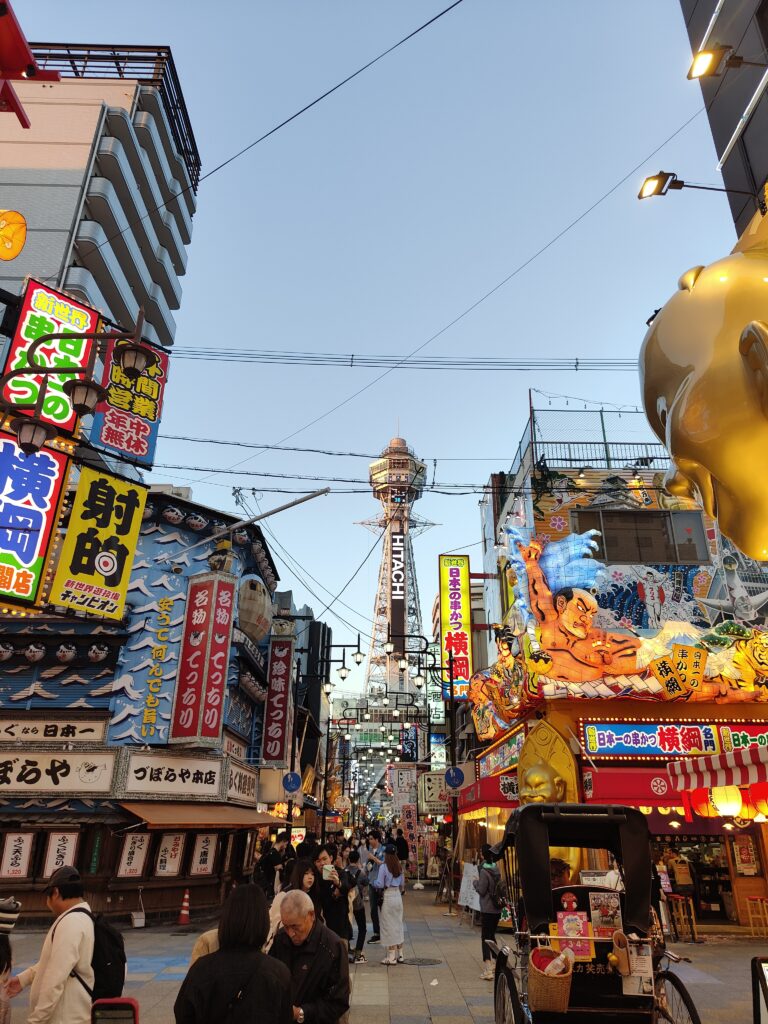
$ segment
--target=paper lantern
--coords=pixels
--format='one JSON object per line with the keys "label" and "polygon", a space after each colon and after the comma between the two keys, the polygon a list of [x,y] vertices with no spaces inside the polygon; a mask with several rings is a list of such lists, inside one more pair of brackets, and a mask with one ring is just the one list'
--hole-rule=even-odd
{"label": "paper lantern", "polygon": [[692,809],[696,815],[706,818],[713,818],[718,816],[718,813],[710,801],[709,792],[708,788],[697,788],[692,791],[690,795],[690,801]]}
{"label": "paper lantern", "polygon": [[768,782],[760,782],[749,785],[749,798],[759,813],[768,816]]}
{"label": "paper lantern", "polygon": [[732,817],[738,815],[742,805],[742,799],[741,792],[737,786],[721,786],[711,788],[710,799],[719,815],[726,817]]}
{"label": "paper lantern", "polygon": [[756,818],[758,811],[756,807],[751,801],[748,789],[741,790],[742,798],[741,808],[736,816],[740,821],[752,821]]}

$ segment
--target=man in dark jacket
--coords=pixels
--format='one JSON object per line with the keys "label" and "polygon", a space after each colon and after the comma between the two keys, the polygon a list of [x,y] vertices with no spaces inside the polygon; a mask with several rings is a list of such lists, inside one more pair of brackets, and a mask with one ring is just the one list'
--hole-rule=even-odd
{"label": "man in dark jacket", "polygon": [[349,968],[346,949],[338,936],[316,919],[311,897],[299,889],[287,892],[280,906],[282,930],[278,931],[271,948],[271,955],[287,966],[291,974],[291,993],[293,1020],[298,1024],[335,1024],[348,1013],[350,993]]}
{"label": "man in dark jacket", "polygon": [[396,835],[395,844],[398,858],[404,871],[407,869],[410,851],[408,842],[404,835],[402,828],[398,828]]}

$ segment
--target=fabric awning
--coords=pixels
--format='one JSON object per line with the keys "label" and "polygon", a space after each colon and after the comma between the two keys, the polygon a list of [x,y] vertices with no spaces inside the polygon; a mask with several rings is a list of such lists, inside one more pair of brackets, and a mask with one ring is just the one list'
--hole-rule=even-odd
{"label": "fabric awning", "polygon": [[506,775],[497,775],[481,779],[463,788],[458,795],[458,811],[460,815],[466,813],[486,807],[498,807],[511,810],[518,806],[516,776]]}
{"label": "fabric awning", "polygon": [[667,772],[674,788],[679,792],[701,788],[708,788],[731,785],[736,786],[744,786],[755,783],[768,781],[768,748],[755,746],[751,746],[723,754],[674,761],[667,764]]}
{"label": "fabric awning", "polygon": [[121,806],[130,813],[141,819],[150,830],[169,827],[192,828],[253,829],[268,825],[285,826],[287,822],[269,814],[258,812],[254,809],[230,804],[217,804],[198,802],[145,802],[121,802]]}
{"label": "fabric awning", "polygon": [[655,768],[627,768],[616,766],[602,766],[599,770],[585,769],[583,773],[584,798],[586,803],[609,804],[626,804],[632,806],[667,806],[676,799],[675,791],[666,770],[660,765]]}

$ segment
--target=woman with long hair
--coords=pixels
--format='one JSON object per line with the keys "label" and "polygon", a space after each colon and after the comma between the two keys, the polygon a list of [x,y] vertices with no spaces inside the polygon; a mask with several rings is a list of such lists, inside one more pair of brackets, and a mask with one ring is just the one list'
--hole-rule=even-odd
{"label": "woman with long hair", "polygon": [[381,942],[387,946],[387,955],[381,962],[385,965],[393,965],[404,961],[402,949],[404,940],[402,895],[405,887],[404,874],[394,845],[390,844],[384,848],[384,862],[372,884],[378,890],[382,891],[382,903],[379,917]]}
{"label": "woman with long hair", "polygon": [[312,862],[304,858],[300,858],[293,862],[292,869],[288,882],[273,900],[270,909],[270,924],[269,933],[265,947],[265,951],[269,951],[275,935],[281,926],[281,918],[280,909],[284,896],[290,891],[300,890],[306,892],[312,900],[314,906],[317,919],[322,921],[322,913],[319,876]]}
{"label": "woman with long hair", "polygon": [[291,974],[285,965],[261,952],[267,938],[269,919],[266,897],[258,885],[246,885],[232,891],[224,904],[218,930],[219,950],[201,957],[191,966],[178,994],[174,1007],[176,1024],[209,1024],[213,1021],[223,1020],[230,1024],[292,1024]]}

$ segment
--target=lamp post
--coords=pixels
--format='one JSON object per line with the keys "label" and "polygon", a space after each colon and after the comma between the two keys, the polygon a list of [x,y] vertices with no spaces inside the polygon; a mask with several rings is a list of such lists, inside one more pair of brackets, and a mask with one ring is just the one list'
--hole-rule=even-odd
{"label": "lamp post", "polygon": [[768,207],[764,198],[761,194],[756,195],[754,192],[730,188],[698,184],[683,181],[673,172],[660,171],[645,179],[638,194],[638,199],[647,199],[652,197],[666,195],[669,190],[680,190],[684,188],[748,196],[754,200],[763,216],[768,212]]}

